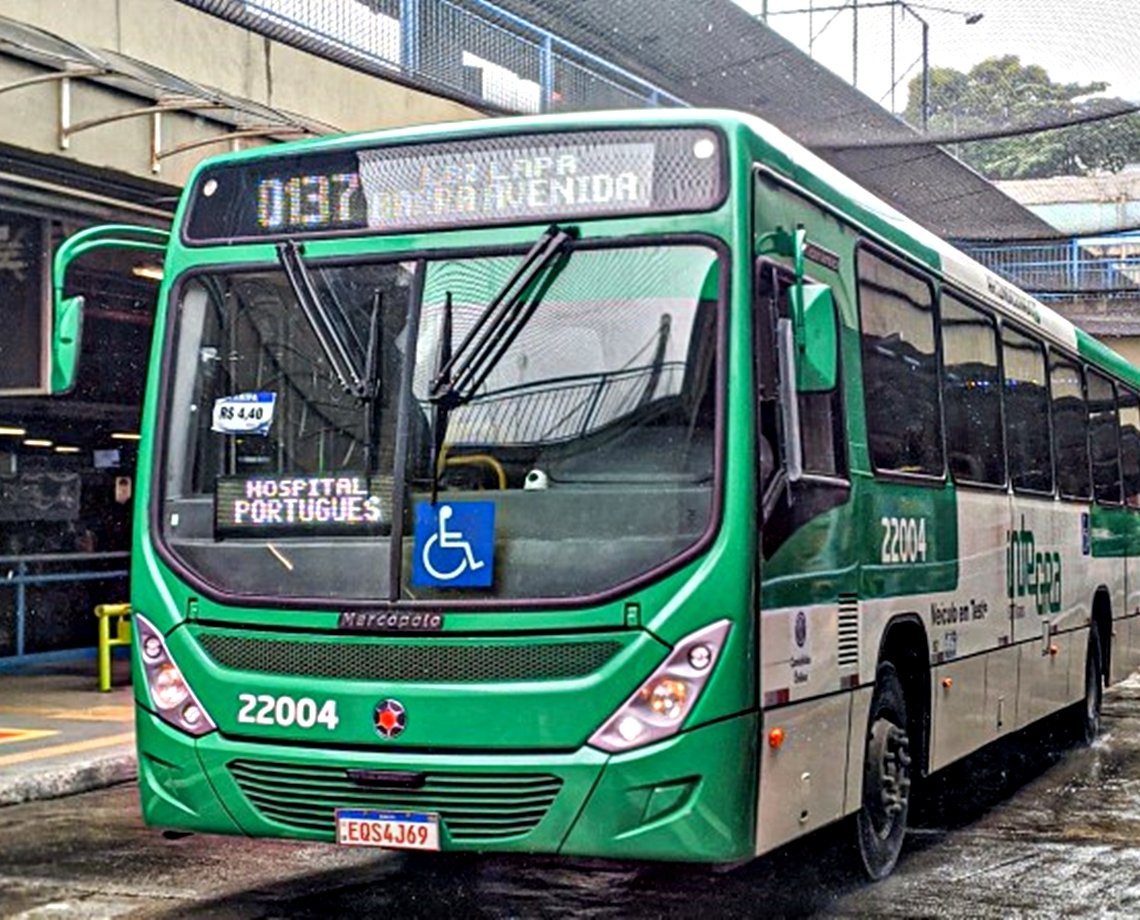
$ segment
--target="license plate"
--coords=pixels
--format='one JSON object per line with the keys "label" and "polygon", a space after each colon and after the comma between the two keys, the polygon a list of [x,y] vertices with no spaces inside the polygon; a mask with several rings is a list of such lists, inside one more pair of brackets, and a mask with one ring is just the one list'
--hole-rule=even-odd
{"label": "license plate", "polygon": [[336,821],[337,843],[341,845],[436,851],[440,850],[439,837],[439,819],[437,814],[422,813],[388,812],[373,810],[337,809],[335,813]]}

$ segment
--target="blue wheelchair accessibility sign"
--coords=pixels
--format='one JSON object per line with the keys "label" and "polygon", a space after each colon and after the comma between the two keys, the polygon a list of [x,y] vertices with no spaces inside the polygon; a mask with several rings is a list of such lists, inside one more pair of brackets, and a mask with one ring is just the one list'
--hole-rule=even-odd
{"label": "blue wheelchair accessibility sign", "polygon": [[452,503],[421,502],[415,509],[412,585],[418,587],[489,587],[492,583],[494,547],[494,522],[495,504],[491,502],[465,502]]}

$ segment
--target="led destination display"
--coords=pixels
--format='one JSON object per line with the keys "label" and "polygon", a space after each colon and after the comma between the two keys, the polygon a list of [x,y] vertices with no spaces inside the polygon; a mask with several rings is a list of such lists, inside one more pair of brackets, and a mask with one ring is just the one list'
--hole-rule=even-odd
{"label": "led destination display", "polygon": [[537,148],[508,151],[472,150],[460,159],[451,153],[394,157],[383,151],[364,151],[360,156],[362,182],[370,227],[385,228],[474,220],[491,221],[551,213],[564,215],[603,210],[646,210],[652,202],[654,148],[651,143],[564,147],[556,153]]}
{"label": "led destination display", "polygon": [[716,206],[723,197],[723,157],[719,137],[706,129],[676,129],[601,131],[503,137],[311,154],[233,164],[205,173],[198,181],[186,231],[188,240],[204,242],[246,238],[294,236],[349,231],[394,232],[454,226],[621,214],[705,210]]}
{"label": "led destination display", "polygon": [[221,477],[217,480],[215,496],[215,529],[219,536],[285,535],[309,533],[330,534],[375,533],[388,525],[391,489],[391,477],[368,477],[362,473],[347,472],[332,476],[253,476]]}

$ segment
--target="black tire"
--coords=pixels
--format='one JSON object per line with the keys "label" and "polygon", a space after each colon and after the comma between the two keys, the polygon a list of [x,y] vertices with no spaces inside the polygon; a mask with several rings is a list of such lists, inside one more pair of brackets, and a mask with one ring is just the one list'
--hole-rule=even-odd
{"label": "black tire", "polygon": [[1075,725],[1077,740],[1084,745],[1090,745],[1100,733],[1104,683],[1103,660],[1098,626],[1094,622],[1090,627],[1086,659],[1084,700],[1078,705]]}
{"label": "black tire", "polygon": [[868,721],[864,757],[862,805],[855,819],[856,846],[860,865],[870,880],[880,880],[891,873],[900,855],[906,830],[911,784],[911,762],[906,705],[902,684],[892,663],[884,662],[879,665]]}

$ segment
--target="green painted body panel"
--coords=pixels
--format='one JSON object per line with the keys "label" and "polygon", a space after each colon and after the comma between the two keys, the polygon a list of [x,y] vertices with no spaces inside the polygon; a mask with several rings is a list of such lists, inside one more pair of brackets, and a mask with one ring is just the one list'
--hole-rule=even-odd
{"label": "green painted body panel", "polygon": [[[958,553],[957,514],[954,490],[949,484],[932,486],[872,479],[866,473],[853,476],[850,500],[817,517],[795,532],[766,563],[762,605],[767,608],[835,602],[840,594],[852,594],[864,599],[904,596],[917,593],[954,590],[958,582]],[[925,559],[904,562],[883,562],[884,519],[912,519],[925,522]]]}
{"label": "green painted body panel", "polygon": [[[141,789],[145,821],[153,826],[186,828],[201,832],[333,841],[333,807],[382,807],[392,810],[440,809],[442,849],[612,856],[616,858],[727,862],[751,855],[757,715],[718,722],[630,754],[612,757],[586,747],[572,753],[520,754],[391,752],[379,759],[374,751],[312,748],[224,739],[215,733],[195,742],[168,728],[140,707],[138,713]],[[430,788],[419,799],[397,791],[353,790],[335,774],[351,768],[427,772],[480,790],[463,806],[493,837],[468,829],[456,840],[449,831],[446,808],[456,808],[455,791],[433,803]],[[500,830],[514,808],[526,815],[518,820],[529,829],[516,835]],[[487,790],[504,790],[494,812],[479,803],[479,795],[492,796]],[[511,776],[521,776],[517,798],[512,800]]]}
{"label": "green painted body panel", "polygon": [[[442,746],[457,750],[578,749],[630,692],[630,687],[649,675],[664,658],[668,648],[641,629],[614,633],[573,633],[575,646],[621,647],[596,670],[578,677],[475,682],[425,673],[422,680],[394,680],[379,671],[374,679],[336,674],[338,663],[365,645],[375,645],[378,639],[330,634],[318,637],[333,673],[322,677],[304,677],[218,667],[195,638],[207,631],[178,628],[166,638],[171,653],[223,735],[243,737],[255,741],[345,745],[376,749],[386,757],[402,750]],[[288,694],[336,702],[340,723],[335,729],[238,723],[239,694]],[[468,662],[480,651],[488,656],[514,648],[534,655],[536,647],[551,640],[518,634],[517,621],[515,635],[492,638],[443,635],[434,638],[384,637],[383,646],[390,658],[427,645],[456,647]],[[264,657],[268,646],[304,647],[319,640],[310,634],[245,630],[208,631],[208,635],[237,639]],[[396,696],[409,712],[406,730],[397,738],[381,742],[373,724],[373,709],[383,698]]]}
{"label": "green painted body panel", "polygon": [[755,800],[759,722],[756,713],[747,716],[719,722],[639,751],[611,757],[587,803],[559,850],[564,855],[585,856],[595,852],[598,840],[612,840],[616,854],[640,858],[708,862],[733,862],[753,855],[751,839]]}
{"label": "green painted body panel", "polygon": [[1079,354],[1094,363],[1133,386],[1140,388],[1140,370],[1111,348],[1082,330],[1077,328],[1077,343]]}
{"label": "green painted body panel", "polygon": [[238,834],[242,832],[218,797],[194,751],[194,742],[179,732],[173,730],[140,705],[136,709],[136,741],[138,749],[138,779],[143,817],[148,825],[165,828],[177,828],[206,833]]}
{"label": "green painted body panel", "polygon": [[1110,507],[1090,505],[1090,550],[1093,558],[1116,558],[1128,556],[1140,555],[1140,516],[1133,510],[1121,507]]}

